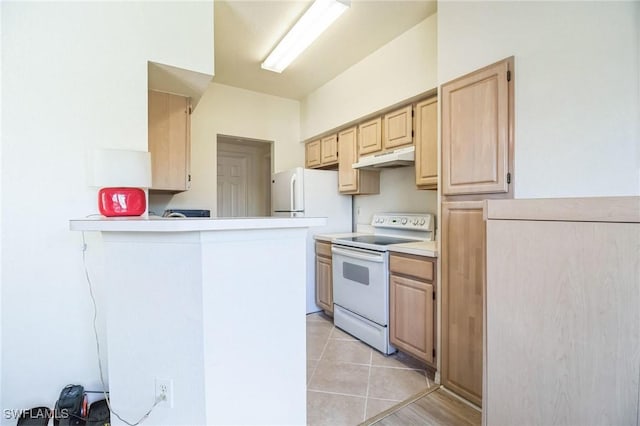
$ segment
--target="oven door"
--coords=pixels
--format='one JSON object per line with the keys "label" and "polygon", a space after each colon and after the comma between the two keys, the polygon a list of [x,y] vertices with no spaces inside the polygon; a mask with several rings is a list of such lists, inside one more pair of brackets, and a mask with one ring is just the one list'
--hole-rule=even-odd
{"label": "oven door", "polygon": [[334,245],[332,247],[332,256],[334,303],[352,312],[362,316],[382,326],[386,326],[388,322],[388,252],[379,252],[343,246]]}

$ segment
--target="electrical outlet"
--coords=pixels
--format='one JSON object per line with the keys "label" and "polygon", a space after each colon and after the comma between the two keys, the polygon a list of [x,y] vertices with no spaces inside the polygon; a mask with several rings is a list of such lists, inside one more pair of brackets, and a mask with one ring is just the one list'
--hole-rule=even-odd
{"label": "electrical outlet", "polygon": [[169,408],[173,408],[173,384],[172,380],[168,379],[164,379],[156,378],[155,383],[155,395],[156,399],[160,399],[158,406]]}

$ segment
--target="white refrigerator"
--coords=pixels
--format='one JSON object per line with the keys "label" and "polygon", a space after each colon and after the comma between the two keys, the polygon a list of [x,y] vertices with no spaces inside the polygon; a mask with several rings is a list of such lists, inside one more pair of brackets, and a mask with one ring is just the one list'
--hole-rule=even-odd
{"label": "white refrigerator", "polygon": [[271,194],[273,216],[300,217],[327,217],[327,222],[326,226],[310,228],[307,237],[307,252],[306,297],[307,301],[306,312],[310,313],[322,310],[315,302],[315,253],[314,234],[320,234],[352,232],[352,196],[342,195],[338,192],[338,172],[333,170],[324,170],[306,169],[299,167],[272,175]]}

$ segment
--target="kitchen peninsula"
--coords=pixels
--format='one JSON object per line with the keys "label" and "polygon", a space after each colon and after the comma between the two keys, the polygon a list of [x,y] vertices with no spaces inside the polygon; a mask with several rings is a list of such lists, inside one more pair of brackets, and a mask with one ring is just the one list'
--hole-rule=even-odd
{"label": "kitchen peninsula", "polygon": [[[155,403],[155,381],[166,380],[171,384],[171,401],[159,404],[148,417],[151,424],[304,424],[306,420],[305,295],[305,252],[308,227],[325,225],[325,218],[266,218],[181,219],[151,218],[70,220],[72,231],[96,231],[101,232],[105,274],[96,277],[107,295],[108,382],[113,408],[129,422],[136,421]],[[91,243],[86,251],[88,257],[95,253]],[[113,415],[112,424],[121,424]]]}

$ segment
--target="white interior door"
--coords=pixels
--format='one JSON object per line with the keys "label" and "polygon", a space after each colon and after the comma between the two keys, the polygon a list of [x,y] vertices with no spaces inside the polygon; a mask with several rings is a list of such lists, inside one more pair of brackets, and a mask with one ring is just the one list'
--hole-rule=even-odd
{"label": "white interior door", "polygon": [[233,153],[219,153],[218,157],[217,172],[217,217],[242,217],[247,216],[248,210],[248,177],[247,160],[246,156]]}

